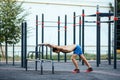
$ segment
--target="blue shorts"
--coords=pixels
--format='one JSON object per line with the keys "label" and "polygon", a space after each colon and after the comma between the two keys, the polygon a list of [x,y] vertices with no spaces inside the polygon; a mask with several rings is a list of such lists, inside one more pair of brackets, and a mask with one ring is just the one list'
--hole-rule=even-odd
{"label": "blue shorts", "polygon": [[75,53],[73,54],[76,54],[80,56],[82,53],[83,55],[81,47],[79,46],[81,45],[76,45],[76,46],[73,52]]}

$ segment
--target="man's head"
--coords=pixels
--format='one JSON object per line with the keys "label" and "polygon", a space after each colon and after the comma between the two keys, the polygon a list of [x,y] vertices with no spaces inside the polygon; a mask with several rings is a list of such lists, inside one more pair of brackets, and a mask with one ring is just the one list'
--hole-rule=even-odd
{"label": "man's head", "polygon": [[53,52],[59,53],[61,51],[59,49],[55,48],[53,48]]}

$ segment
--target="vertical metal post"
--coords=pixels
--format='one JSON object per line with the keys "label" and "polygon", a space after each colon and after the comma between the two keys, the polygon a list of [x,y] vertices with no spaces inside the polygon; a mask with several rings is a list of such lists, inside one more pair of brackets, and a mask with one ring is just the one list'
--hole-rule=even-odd
{"label": "vertical metal post", "polygon": [[42,64],[40,64],[41,70],[41,75],[43,75],[43,63],[42,65],[43,59],[40,63]]}
{"label": "vertical metal post", "polygon": [[[85,36],[84,31],[84,18],[85,14],[83,9],[82,12],[82,51],[84,55],[84,34]],[[82,65],[84,65],[84,62],[82,60]]]}
{"label": "vertical metal post", "polygon": [[52,55],[52,48],[50,48],[50,60],[53,60]]}
{"label": "vertical metal post", "polygon": [[81,17],[79,17],[79,45],[81,45],[81,26],[82,22],[81,21]]}
{"label": "vertical metal post", "polygon": [[[111,23],[109,22],[108,25],[108,64],[111,65]],[[111,20],[111,16],[109,16],[109,21],[110,21]],[[110,11],[109,12],[110,14]]]}
{"label": "vertical metal post", "polygon": [[26,58],[26,72],[27,70],[28,60]]}
{"label": "vertical metal post", "polygon": [[[67,15],[65,15],[65,27],[64,25],[65,31],[65,45],[67,45]],[[64,59],[65,63],[67,61],[67,57],[65,52]]]}
{"label": "vertical metal post", "polygon": [[41,58],[41,46],[39,46],[39,51],[38,49],[39,57],[39,61]]}
{"label": "vertical metal post", "polygon": [[[42,14],[42,43],[44,43],[44,14]],[[42,59],[44,59],[44,46],[42,46]]]}
{"label": "vertical metal post", "polygon": [[116,53],[117,47],[117,18],[116,20],[117,16],[117,0],[114,0],[114,19],[115,17],[114,22],[114,69],[117,69],[117,58],[116,60],[117,54],[116,55],[117,51]]}
{"label": "vertical metal post", "polygon": [[6,41],[5,39],[5,54],[6,60],[6,64],[8,64],[8,47],[7,38],[5,36]]}
{"label": "vertical metal post", "polygon": [[[81,21],[81,17],[79,17],[79,44],[81,47],[81,26],[82,22]],[[79,56],[79,61],[81,61],[80,57]]]}
{"label": "vertical metal post", "polygon": [[52,60],[51,64],[52,62],[52,74],[54,74],[54,62]]}
{"label": "vertical metal post", "polygon": [[27,49],[27,23],[25,22],[23,23],[22,24],[22,42],[21,46],[22,44],[21,49],[22,49],[21,52],[21,67],[24,67],[25,69],[26,65],[26,61]]}
{"label": "vertical metal post", "polygon": [[46,59],[48,59],[48,47],[46,45]]}
{"label": "vertical metal post", "polygon": [[25,24],[25,26],[24,30],[25,28],[24,32],[25,36],[24,40],[24,44],[25,48],[24,46],[25,50],[25,51],[23,55],[24,55],[23,60],[24,58],[24,67],[23,65],[24,69],[26,66],[26,62],[27,50],[27,22],[23,23]]}
{"label": "vertical metal post", "polygon": [[97,45],[97,47],[96,50],[97,48],[96,52],[97,50],[96,55],[97,59],[96,57],[97,61],[97,67],[99,67],[100,61],[100,18],[99,13],[100,15],[99,10],[99,6],[97,4],[97,10],[96,14],[97,16],[97,20],[96,25],[97,23],[97,29],[96,27],[97,31],[96,30],[97,34],[97,37],[96,35],[97,41],[96,39],[97,44],[96,42]]}
{"label": "vertical metal post", "polygon": [[24,23],[22,23],[21,28],[21,37],[22,35],[21,40],[21,67],[23,67],[23,53],[24,49],[23,42],[23,29]]}
{"label": "vertical metal post", "polygon": [[73,44],[77,43],[76,42],[76,33],[75,35],[76,31],[76,13],[74,11],[73,16]]}
{"label": "vertical metal post", "polygon": [[[38,57],[38,15],[36,15],[36,42],[35,53],[35,57],[37,60]],[[37,72],[37,61],[35,63],[35,69]]]}
{"label": "vertical metal post", "polygon": [[15,47],[13,42],[13,66],[14,66],[15,59],[14,61],[15,58],[14,53],[14,51],[15,50],[14,47]]}
{"label": "vertical metal post", "polygon": [[[58,46],[60,46],[60,16],[58,16]],[[58,52],[58,63],[60,60],[60,54]]]}
{"label": "vertical metal post", "polygon": [[38,15],[36,15],[36,60],[38,57],[38,46],[37,48],[38,44]]}

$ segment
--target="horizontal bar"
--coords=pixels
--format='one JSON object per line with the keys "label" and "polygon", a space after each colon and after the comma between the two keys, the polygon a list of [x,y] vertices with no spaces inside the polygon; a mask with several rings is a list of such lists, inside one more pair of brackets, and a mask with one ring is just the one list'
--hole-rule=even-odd
{"label": "horizontal bar", "polygon": [[27,58],[27,60],[32,61],[36,61],[41,62],[43,61],[48,62],[53,62],[53,60],[41,59],[35,59]]}
{"label": "horizontal bar", "polygon": [[[44,23],[59,23],[57,22],[59,21],[44,21]],[[65,22],[59,22],[60,24],[65,24]],[[74,24],[71,22],[67,22],[67,24]],[[37,21],[41,23],[43,22],[41,21]]]}
{"label": "horizontal bar", "polygon": [[[99,21],[101,23],[113,23],[115,21]],[[83,22],[90,23],[96,23],[97,21],[85,21]]]}

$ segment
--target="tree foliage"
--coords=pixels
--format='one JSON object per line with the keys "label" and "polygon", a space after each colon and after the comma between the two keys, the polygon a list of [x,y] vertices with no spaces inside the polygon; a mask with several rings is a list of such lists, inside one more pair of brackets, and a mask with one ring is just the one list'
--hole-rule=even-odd
{"label": "tree foliage", "polygon": [[[117,0],[117,9],[118,17],[120,14],[119,15],[120,12],[120,0]],[[113,12],[114,12],[114,8],[112,4],[113,3],[109,3],[110,10]]]}
{"label": "tree foliage", "polygon": [[[120,13],[120,0],[117,0],[117,12]],[[119,13],[118,15],[120,15]]]}
{"label": "tree foliage", "polygon": [[19,42],[20,41],[21,29],[21,23],[26,19],[24,18],[28,15],[27,14],[23,8],[22,7],[23,2],[19,2],[19,3],[15,0],[0,0],[0,43],[2,43],[8,41],[6,42],[10,44],[14,43],[15,44]]}
{"label": "tree foliage", "polygon": [[[120,20],[117,21],[117,27],[116,25],[117,31],[116,32],[117,38],[116,43],[117,41],[117,49],[120,49]],[[117,0],[117,16],[119,20],[120,12],[120,0]],[[112,12],[114,12],[114,8],[110,2],[109,6],[110,4],[110,8]]]}

